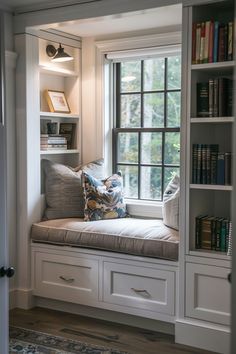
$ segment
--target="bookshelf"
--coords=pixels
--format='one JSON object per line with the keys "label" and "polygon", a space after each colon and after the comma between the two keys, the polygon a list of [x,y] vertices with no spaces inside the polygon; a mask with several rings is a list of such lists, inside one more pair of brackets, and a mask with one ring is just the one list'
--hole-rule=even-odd
{"label": "bookshelf", "polygon": [[[73,56],[74,60],[69,62],[61,63],[53,63],[45,53],[46,46],[52,42],[43,39],[39,39],[39,70],[40,92],[40,133],[41,149],[40,154],[41,158],[47,158],[59,162],[68,164],[72,166],[76,166],[80,163],[81,139],[80,96],[80,49],[68,46],[64,46],[66,52]],[[60,91],[64,93],[70,109],[70,113],[63,113],[51,112],[45,94],[45,90]],[[51,43],[56,46],[58,43]]]}
{"label": "bookshelf", "polygon": [[[184,70],[182,74],[182,148],[181,185],[182,195],[181,204],[184,208],[181,212],[180,227],[180,312],[176,325],[177,341],[188,345],[198,346],[199,342],[204,343],[201,348],[220,353],[229,353],[230,349],[228,332],[230,321],[230,285],[227,278],[231,268],[231,257],[227,255],[227,245],[225,240],[227,233],[227,221],[231,219],[231,203],[233,187],[230,177],[230,167],[224,168],[225,161],[229,158],[232,151],[234,115],[232,107],[232,88],[235,60],[226,50],[224,60],[212,60],[213,43],[209,45],[210,38],[202,40],[203,49],[208,42],[206,54],[202,62],[196,61],[193,54],[196,44],[192,30],[200,23],[203,28],[207,22],[225,24],[225,39],[227,24],[234,21],[234,1],[200,1],[196,0],[183,7],[183,40],[182,57]],[[228,89],[222,95],[220,89]],[[199,90],[199,84],[203,83],[202,90]],[[199,102],[204,106],[199,108]],[[222,161],[217,161],[221,155]],[[198,229],[200,224],[204,229]],[[214,327],[213,332],[208,330]]]}

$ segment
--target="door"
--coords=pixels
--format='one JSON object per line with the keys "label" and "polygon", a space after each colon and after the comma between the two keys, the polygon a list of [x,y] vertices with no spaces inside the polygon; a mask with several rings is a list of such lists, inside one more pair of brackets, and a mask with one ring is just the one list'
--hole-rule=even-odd
{"label": "door", "polygon": [[4,79],[4,52],[5,54],[4,46],[3,15],[4,14],[0,13],[0,83],[1,81],[0,88],[0,353],[7,354],[8,352],[8,308],[9,310],[8,302],[8,279],[5,275],[5,267],[8,263],[7,241],[6,232],[6,132],[5,121],[4,88],[5,84]]}

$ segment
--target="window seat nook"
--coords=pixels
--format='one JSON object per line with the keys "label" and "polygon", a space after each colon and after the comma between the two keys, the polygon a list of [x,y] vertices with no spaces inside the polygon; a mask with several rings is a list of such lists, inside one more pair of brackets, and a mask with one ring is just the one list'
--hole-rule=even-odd
{"label": "window seat nook", "polygon": [[53,219],[33,224],[31,234],[32,241],[31,248],[32,270],[32,293],[34,297],[36,306],[44,306],[65,311],[65,302],[73,308],[73,312],[80,313],[77,305],[84,305],[99,309],[109,310],[127,314],[171,323],[175,323],[178,282],[178,258],[179,236],[177,231],[164,225],[162,220],[134,218],[133,217],[85,222],[82,218]]}
{"label": "window seat nook", "polygon": [[50,243],[52,244],[92,248],[123,253],[135,255],[152,257],[176,261],[178,260],[178,256],[179,236],[177,231],[164,225],[162,220],[150,219],[146,220],[137,218],[125,218],[104,220],[85,222],[79,218],[68,218],[64,219],[56,219],[44,221],[33,224],[31,237],[33,241]]}

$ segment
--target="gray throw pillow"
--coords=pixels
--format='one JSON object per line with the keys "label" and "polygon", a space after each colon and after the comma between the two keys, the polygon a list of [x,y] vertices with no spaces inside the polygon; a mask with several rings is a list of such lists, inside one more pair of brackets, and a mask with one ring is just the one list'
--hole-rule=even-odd
{"label": "gray throw pillow", "polygon": [[163,217],[163,223],[167,226],[168,226],[177,230],[179,229],[179,201],[180,187],[180,183],[179,176],[175,175],[169,183],[164,192],[163,197],[163,205],[162,209]]}
{"label": "gray throw pillow", "polygon": [[[44,173],[45,181],[45,190],[46,208],[44,214],[44,219],[54,219],[72,217],[77,217],[84,218],[84,201],[83,188],[81,179],[83,170],[93,171],[95,177],[103,173],[103,160],[93,161],[86,165],[83,165],[76,169],[44,159],[42,162],[42,166]],[[102,172],[99,172],[101,168]]]}

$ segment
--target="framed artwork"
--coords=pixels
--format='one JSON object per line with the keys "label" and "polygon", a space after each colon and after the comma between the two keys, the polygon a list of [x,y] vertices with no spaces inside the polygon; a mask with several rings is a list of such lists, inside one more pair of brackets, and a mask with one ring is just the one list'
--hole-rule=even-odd
{"label": "framed artwork", "polygon": [[45,90],[45,95],[49,108],[51,112],[62,113],[70,113],[70,109],[64,93],[63,91],[49,90]]}

